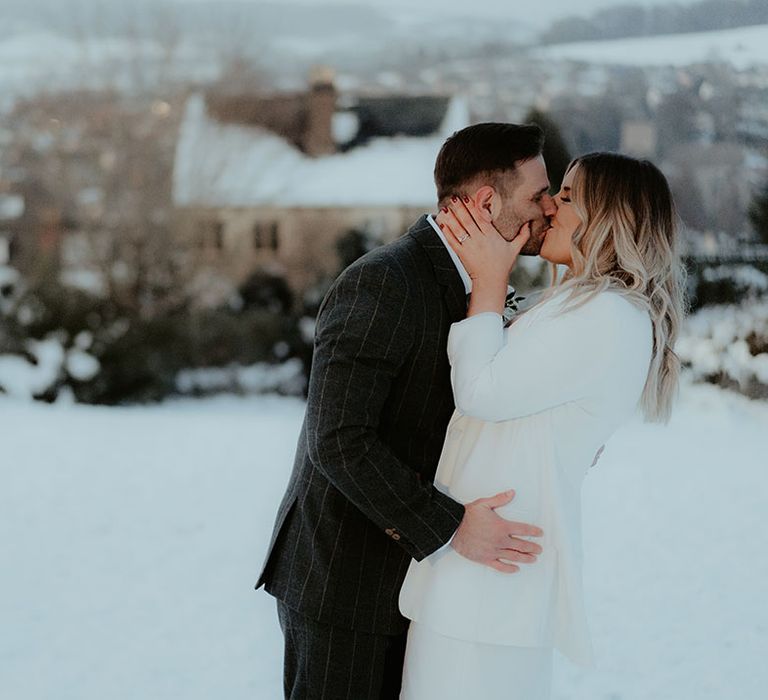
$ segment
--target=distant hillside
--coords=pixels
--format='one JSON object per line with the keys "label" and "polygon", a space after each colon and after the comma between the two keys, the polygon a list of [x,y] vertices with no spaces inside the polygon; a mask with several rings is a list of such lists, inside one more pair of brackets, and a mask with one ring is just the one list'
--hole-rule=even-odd
{"label": "distant hillside", "polygon": [[643,66],[681,66],[709,62],[726,62],[743,69],[751,66],[768,64],[768,53],[765,48],[768,37],[768,24],[727,30],[646,37],[633,37],[610,40],[577,42],[540,47],[536,52],[537,56],[560,60],[564,59],[596,64]]}
{"label": "distant hillside", "polygon": [[650,6],[627,4],[598,11],[587,18],[575,16],[556,21],[541,36],[542,43],[549,44],[607,40],[623,38],[702,32],[757,25],[768,23],[768,0],[701,0],[694,3],[685,5],[673,4]]}

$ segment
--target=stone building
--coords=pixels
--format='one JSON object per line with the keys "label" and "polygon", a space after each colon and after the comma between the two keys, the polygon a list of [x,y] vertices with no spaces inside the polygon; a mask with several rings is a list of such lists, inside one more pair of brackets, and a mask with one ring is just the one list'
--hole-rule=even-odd
{"label": "stone building", "polygon": [[463,99],[441,95],[339,95],[328,72],[316,71],[306,93],[269,95],[195,94],[189,99],[180,129],[175,158],[173,186],[174,228],[179,245],[190,252],[197,272],[195,286],[208,303],[216,303],[257,269],[284,277],[294,292],[301,294],[340,269],[336,242],[353,229],[383,243],[400,236],[419,215],[435,209],[436,201],[432,174],[436,155],[446,137],[470,122]]}

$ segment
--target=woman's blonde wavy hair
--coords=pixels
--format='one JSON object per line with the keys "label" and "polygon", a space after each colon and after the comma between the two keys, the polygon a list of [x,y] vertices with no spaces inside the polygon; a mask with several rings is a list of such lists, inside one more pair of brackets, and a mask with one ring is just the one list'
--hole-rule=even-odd
{"label": "woman's blonde wavy hair", "polygon": [[649,162],[614,153],[598,152],[578,157],[571,162],[567,171],[575,168],[570,198],[583,223],[574,233],[571,244],[573,266],[556,286],[558,291],[572,290],[567,307],[578,306],[600,292],[608,289],[618,292],[649,312],[653,328],[653,352],[640,406],[648,421],[668,422],[678,385],[680,360],[673,350],[684,314],[684,270],[677,251],[678,227],[674,203],[667,180],[657,167]]}

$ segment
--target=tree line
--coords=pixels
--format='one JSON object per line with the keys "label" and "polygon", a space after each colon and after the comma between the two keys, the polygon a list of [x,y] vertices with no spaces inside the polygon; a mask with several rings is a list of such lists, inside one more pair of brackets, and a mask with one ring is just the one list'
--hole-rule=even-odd
{"label": "tree line", "polygon": [[588,17],[568,17],[555,21],[541,36],[542,42],[551,44],[581,41],[599,40],[719,30],[768,23],[768,2],[764,0],[701,0],[690,5],[662,4],[647,7],[629,4],[599,10]]}

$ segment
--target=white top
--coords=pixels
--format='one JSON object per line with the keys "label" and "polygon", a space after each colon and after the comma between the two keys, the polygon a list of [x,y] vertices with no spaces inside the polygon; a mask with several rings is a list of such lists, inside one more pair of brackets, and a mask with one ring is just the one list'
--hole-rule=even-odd
{"label": "white top", "polygon": [[557,294],[518,317],[510,328],[503,329],[500,315],[484,312],[452,325],[448,343],[456,410],[451,420],[435,478],[436,487],[462,504],[514,488],[517,496],[509,505],[496,510],[504,518],[540,525],[545,535],[538,540],[544,549],[535,564],[522,564],[519,572],[507,575],[464,558],[451,548],[443,548],[420,562],[412,561],[399,598],[403,615],[449,637],[485,643],[525,646],[555,646],[577,663],[592,664],[592,649],[585,615],[581,567],[581,484],[597,450],[619,426],[634,414],[645,383],[652,351],[652,328],[649,315],[615,292],[602,292],[577,308],[562,311],[565,294]]}

